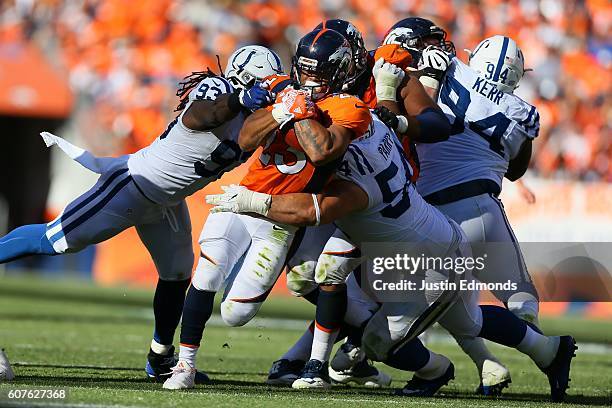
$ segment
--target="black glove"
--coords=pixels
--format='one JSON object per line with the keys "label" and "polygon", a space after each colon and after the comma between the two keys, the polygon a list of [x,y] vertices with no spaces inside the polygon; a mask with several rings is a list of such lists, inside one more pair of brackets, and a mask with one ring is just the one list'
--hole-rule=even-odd
{"label": "black glove", "polygon": [[397,115],[387,108],[383,106],[379,106],[374,109],[374,113],[379,117],[382,122],[390,128],[396,131],[399,124],[399,121]]}

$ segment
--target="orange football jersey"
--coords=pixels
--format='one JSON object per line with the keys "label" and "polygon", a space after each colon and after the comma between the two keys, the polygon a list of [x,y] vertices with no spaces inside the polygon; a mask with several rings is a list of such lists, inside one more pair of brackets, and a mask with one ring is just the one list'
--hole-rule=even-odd
{"label": "orange football jersey", "polygon": [[[254,161],[241,183],[251,190],[271,194],[277,194],[303,192],[315,193],[320,191],[332,175],[337,163],[331,163],[327,165],[317,167],[312,164],[298,143],[288,143],[287,139],[296,138],[289,133],[294,132],[292,128],[281,131],[277,130],[265,146],[258,159]],[[372,121],[369,109],[356,97],[345,94],[333,94],[315,103],[318,109],[320,118],[317,120],[327,128],[333,124],[352,130],[353,139],[360,137],[367,131]]]}

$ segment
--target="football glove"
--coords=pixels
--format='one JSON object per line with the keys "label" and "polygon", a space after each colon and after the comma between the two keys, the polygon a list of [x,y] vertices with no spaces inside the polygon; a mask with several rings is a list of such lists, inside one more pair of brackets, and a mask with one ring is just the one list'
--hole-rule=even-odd
{"label": "football glove", "polygon": [[383,106],[379,106],[373,111],[380,119],[386,125],[393,130],[398,134],[404,134],[408,129],[408,121],[406,117],[402,115],[397,115],[387,108]]}
{"label": "football glove", "polygon": [[206,203],[210,204],[215,206],[209,211],[212,213],[223,212],[246,213],[255,213],[266,216],[269,210],[271,203],[271,195],[252,191],[243,186],[233,184],[229,186],[222,186],[221,189],[225,192],[221,194],[206,195]]}
{"label": "football glove", "polygon": [[250,111],[254,111],[267,105],[272,102],[272,96],[269,90],[264,88],[261,83],[257,82],[249,89],[244,89],[240,90],[238,97],[241,105]]}
{"label": "football glove", "polygon": [[316,116],[316,108],[306,91],[296,89],[292,87],[288,87],[278,93],[274,106],[273,104],[272,114],[274,118],[280,125],[282,127],[291,120],[300,120],[310,118]]}
{"label": "football glove", "polygon": [[383,58],[379,58],[376,62],[372,70],[375,81],[376,88],[375,86],[377,100],[382,101],[380,100],[396,101],[396,97],[397,89],[401,83],[405,75],[405,71],[395,65],[385,61]]}
{"label": "football glove", "polygon": [[436,46],[430,45],[423,50],[417,66],[418,71],[420,71],[421,75],[419,79],[423,85],[432,88],[437,89],[439,85],[439,81],[443,78],[451,62],[449,55],[444,51]]}

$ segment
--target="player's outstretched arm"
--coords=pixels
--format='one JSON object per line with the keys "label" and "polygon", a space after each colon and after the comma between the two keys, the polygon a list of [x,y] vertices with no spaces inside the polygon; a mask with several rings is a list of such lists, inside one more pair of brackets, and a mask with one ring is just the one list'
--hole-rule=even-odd
{"label": "player's outstretched arm", "polygon": [[520,150],[516,157],[509,162],[508,169],[504,177],[511,181],[515,181],[521,178],[525,173],[528,167],[531,158],[532,152],[532,139],[528,139],[523,142]]}
{"label": "player's outstretched arm", "polygon": [[276,222],[299,226],[316,225],[330,223],[353,212],[365,209],[368,204],[368,196],[362,189],[352,182],[343,180],[335,180],[327,185],[323,193],[317,195],[304,193],[296,193],[273,196],[248,190],[245,186],[234,186],[222,187],[225,193],[206,196],[206,202],[215,206],[210,212],[220,212],[227,211],[239,213],[254,213],[262,215]]}
{"label": "player's outstretched arm", "polygon": [[[190,129],[200,131],[208,131],[220,126],[232,119],[240,112],[244,110],[254,111],[268,104],[272,101],[270,92],[259,83],[255,83],[253,86],[247,89],[236,90],[235,92],[223,94],[213,97],[201,99],[197,99],[193,101],[183,116],[182,120],[184,125]],[[212,86],[206,89],[214,89]]]}
{"label": "player's outstretched arm", "polygon": [[306,119],[295,123],[294,127],[296,136],[300,145],[308,157],[315,166],[325,165],[343,156],[351,140],[352,130],[341,126],[332,124],[329,128],[324,127],[321,123],[311,119]]}

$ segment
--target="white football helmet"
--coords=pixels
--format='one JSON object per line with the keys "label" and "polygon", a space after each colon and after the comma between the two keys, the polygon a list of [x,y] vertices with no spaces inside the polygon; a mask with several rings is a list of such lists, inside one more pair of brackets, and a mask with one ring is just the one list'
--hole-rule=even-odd
{"label": "white football helmet", "polygon": [[501,92],[512,93],[518,86],[525,72],[523,53],[514,40],[508,37],[499,35],[495,35],[484,40],[479,43],[475,50],[470,52],[469,57],[469,66],[483,76],[489,81],[494,83]]}
{"label": "white football helmet", "polygon": [[237,49],[229,58],[224,74],[226,78],[230,81],[235,88],[242,89],[250,87],[254,82],[263,80],[266,77],[275,74],[283,74],[283,69],[281,61],[275,52],[265,47],[256,45],[249,45]]}

